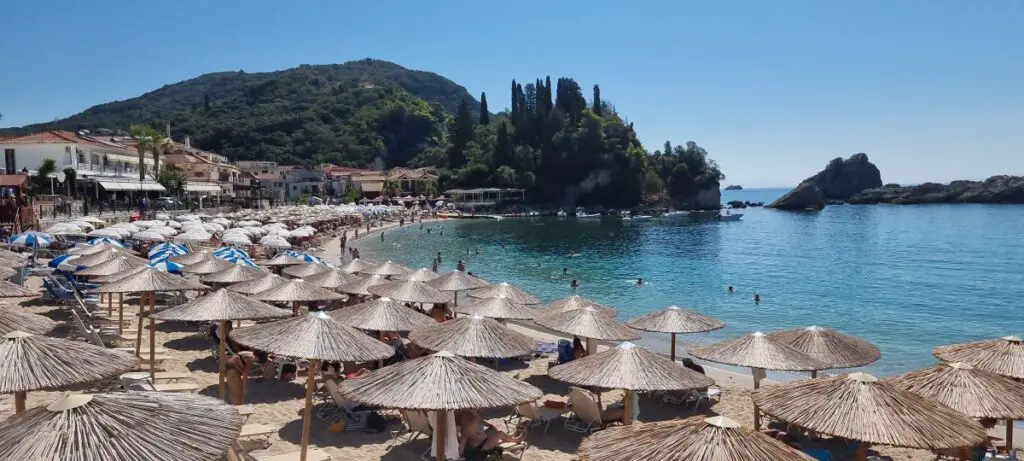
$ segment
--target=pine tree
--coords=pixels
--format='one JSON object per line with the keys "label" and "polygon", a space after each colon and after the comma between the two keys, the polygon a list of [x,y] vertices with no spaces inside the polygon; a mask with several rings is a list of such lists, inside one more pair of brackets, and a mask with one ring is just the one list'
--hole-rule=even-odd
{"label": "pine tree", "polygon": [[602,116],[602,111],[600,93],[600,88],[596,83],[593,87],[593,106],[592,110],[597,116]]}
{"label": "pine tree", "polygon": [[671,155],[672,153],[672,147],[670,141],[665,141],[664,145],[664,149],[663,153],[666,155]]}
{"label": "pine tree", "polygon": [[513,124],[517,123],[519,115],[519,100],[517,90],[517,83],[513,78],[512,82],[511,95],[511,107],[510,116]]}
{"label": "pine tree", "polygon": [[500,122],[498,129],[496,139],[494,156],[495,164],[495,168],[508,165],[513,165],[513,149],[509,138],[508,127],[504,120]]}
{"label": "pine tree", "polygon": [[451,145],[448,152],[449,168],[454,169],[462,168],[466,164],[467,160],[465,150],[470,141],[472,141],[474,136],[474,127],[473,120],[469,103],[463,99],[458,108],[451,137]]}
{"label": "pine tree", "polygon": [[480,125],[489,125],[489,113],[487,104],[486,93],[482,92],[480,101],[481,105],[480,112]]}

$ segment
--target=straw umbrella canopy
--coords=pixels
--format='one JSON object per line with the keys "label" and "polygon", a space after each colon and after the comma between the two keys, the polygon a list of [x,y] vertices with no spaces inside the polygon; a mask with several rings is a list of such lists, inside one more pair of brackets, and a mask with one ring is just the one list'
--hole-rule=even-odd
{"label": "straw umbrella canopy", "polygon": [[226,342],[226,334],[229,322],[237,320],[263,320],[289,317],[289,313],[284,310],[250,298],[244,295],[225,289],[221,289],[208,295],[197,298],[184,304],[155,313],[151,317],[157,320],[170,320],[194,322],[220,322],[219,344],[219,394],[222,400],[225,396]]}
{"label": "straw umbrella canopy", "polygon": [[225,271],[235,265],[224,260],[208,254],[201,261],[182,267],[181,271],[185,273],[200,274],[198,275],[212,274]]}
{"label": "straw umbrella canopy", "polygon": [[123,256],[137,258],[132,252],[116,246],[112,246],[107,249],[97,252],[79,257],[74,260],[74,264],[77,266],[82,266],[91,267],[118,257]]}
{"label": "straw umbrella canopy", "polygon": [[447,351],[462,357],[495,359],[527,356],[536,352],[537,341],[528,336],[510,329],[495,320],[478,315],[468,315],[440,323],[436,322],[416,329],[410,332],[409,339],[418,345],[433,351]]}
{"label": "straw umbrella canopy", "polygon": [[427,268],[421,268],[407,274],[401,275],[393,277],[396,279],[422,282],[427,282],[439,277],[439,275]]}
{"label": "straw umbrella canopy", "polygon": [[1024,379],[1024,340],[1016,336],[1007,336],[991,340],[935,347],[932,354],[943,361],[968,363],[978,369],[1018,379]]}
{"label": "straw umbrella canopy", "polygon": [[[838,368],[848,368],[866,365],[878,360],[881,356],[879,349],[871,343],[858,338],[840,333],[830,329],[813,326],[798,328],[768,333],[769,336],[824,363],[829,369]],[[812,377],[816,377],[816,371],[812,371]]]}
{"label": "straw umbrella canopy", "polygon": [[124,250],[122,246],[105,243],[95,245],[87,245],[77,246],[68,250],[67,253],[72,254],[77,254],[83,256],[97,253],[111,249],[119,249]]}
{"label": "straw umbrella canopy", "polygon": [[672,391],[681,391],[710,387],[715,381],[701,373],[691,370],[632,343],[624,342],[613,348],[553,367],[547,372],[552,378],[586,388],[621,389],[626,391],[623,423],[632,424],[633,392]]}
{"label": "straw umbrella canopy", "polygon": [[269,260],[258,263],[263,266],[267,266],[271,267],[276,266],[287,266],[304,264],[306,262],[301,259],[291,255],[284,253],[282,253]]}
{"label": "straw umbrella canopy", "polygon": [[57,461],[139,461],[208,461],[220,459],[239,435],[243,419],[234,408],[212,398],[193,394],[150,392],[120,392],[103,394],[69,394],[45,407],[37,407],[0,422],[0,459],[10,460]]}
{"label": "straw umbrella canopy", "polygon": [[5,305],[0,307],[0,334],[5,334],[15,331],[23,331],[34,334],[39,335],[47,334],[58,325],[56,322],[42,315],[32,314]]}
{"label": "straw umbrella canopy", "polygon": [[36,296],[38,293],[16,284],[4,280],[0,280],[0,298],[16,298]]}
{"label": "straw umbrella canopy", "polygon": [[986,432],[980,424],[961,413],[946,406],[864,373],[853,373],[846,375],[770,386],[752,393],[753,402],[766,413],[780,420],[823,434],[862,442],[858,448],[858,460],[865,460],[867,444],[876,444],[936,450],[974,446],[986,439]]}
{"label": "straw umbrella canopy", "polygon": [[223,271],[218,272],[201,276],[200,280],[206,283],[215,283],[232,284],[254,280],[268,274],[268,273],[258,268],[241,265],[231,264],[231,267]]}
{"label": "straw umbrella canopy", "polygon": [[442,292],[437,290],[423,282],[419,282],[407,280],[395,280],[367,287],[367,291],[371,294],[406,302],[419,303],[423,303],[442,304],[450,301],[449,296]]}
{"label": "straw umbrella canopy", "polygon": [[5,249],[0,249],[0,258],[15,260],[23,260],[27,258],[29,254],[13,252]]}
{"label": "straw umbrella canopy", "polygon": [[272,302],[292,302],[292,309],[293,315],[298,315],[300,303],[305,302],[327,301],[339,299],[344,299],[344,297],[336,292],[324,289],[300,279],[290,279],[279,285],[265,291],[256,293],[251,295],[256,300]]}
{"label": "straw umbrella canopy", "polygon": [[371,294],[367,288],[389,282],[384,276],[375,276],[362,277],[357,280],[339,286],[335,291],[357,295],[370,296]]}
{"label": "straw umbrella canopy", "polygon": [[[140,298],[140,323],[137,333],[135,353],[138,357],[141,347],[142,333],[141,318],[145,310],[144,306],[147,296],[149,301],[151,315],[156,311],[156,292],[206,291],[210,287],[197,282],[148,267],[141,270],[121,279],[103,285],[96,290],[99,293],[136,293],[143,294]],[[155,379],[155,320],[151,317],[149,321],[149,370],[151,379]],[[123,309],[119,315],[119,324],[123,323]]]}
{"label": "straw umbrella canopy", "polygon": [[296,278],[302,278],[322,272],[325,272],[333,270],[331,266],[323,263],[311,263],[307,264],[297,265],[286,267],[282,270],[282,273]]}
{"label": "straw umbrella canopy", "polygon": [[650,313],[627,322],[629,326],[641,330],[654,332],[671,333],[671,341],[670,359],[674,362],[676,355],[676,335],[681,334],[705,332],[724,328],[725,322],[676,306],[669,306],[662,310]]}
{"label": "straw umbrella canopy", "polygon": [[541,326],[566,334],[586,338],[587,342],[587,351],[591,353],[596,352],[594,340],[631,341],[641,339],[639,332],[603,314],[595,308],[589,306],[579,309],[575,309],[535,318],[534,322]]}
{"label": "straw umbrella canopy", "polygon": [[339,322],[354,328],[365,330],[384,332],[405,332],[436,323],[432,318],[412,309],[406,308],[402,302],[385,297],[370,300],[359,304],[330,312],[329,315]]}
{"label": "straw umbrella canopy", "polygon": [[245,346],[281,356],[309,359],[310,363],[308,369],[301,442],[301,452],[300,459],[305,459],[308,446],[310,419],[312,411],[312,399],[316,373],[320,366],[319,361],[356,362],[387,359],[395,353],[393,348],[351,327],[342,324],[322,312],[314,312],[284,320],[234,330],[229,334],[233,340]]}
{"label": "straw umbrella canopy", "polygon": [[232,284],[226,288],[239,293],[250,295],[266,291],[286,283],[287,279],[272,273],[265,273],[265,275],[249,281]]}
{"label": "straw umbrella canopy", "polygon": [[201,251],[189,252],[181,255],[173,256],[168,259],[172,262],[187,266],[189,265],[198,263],[212,256],[207,250],[203,250]]}
{"label": "straw umbrella canopy", "polygon": [[465,271],[454,270],[454,271],[444,274],[428,282],[429,285],[441,291],[450,292],[454,292],[454,304],[458,306],[458,292],[461,291],[482,288],[488,286],[488,282],[475,276],[469,275]]}
{"label": "straw umbrella canopy", "polygon": [[63,387],[106,379],[131,370],[137,362],[136,358],[126,353],[81,342],[35,335],[21,331],[14,331],[4,335],[0,343],[0,394],[15,394],[15,407],[17,413],[24,412],[26,395],[29,391],[57,389]]}
{"label": "straw umbrella canopy", "polygon": [[120,280],[134,274],[139,272],[148,268],[148,265],[142,265],[140,266],[136,266],[128,269],[123,272],[113,274],[106,276],[96,276],[91,279],[93,282],[102,284]]}
{"label": "straw umbrella canopy", "polygon": [[389,260],[379,265],[371,267],[359,272],[370,275],[393,276],[399,276],[409,274],[413,271],[412,270],[395,262]]}
{"label": "straw umbrella canopy", "polygon": [[359,379],[343,381],[341,391],[346,397],[361,404],[386,408],[438,411],[435,437],[437,461],[445,460],[446,433],[448,413],[455,410],[503,407],[537,400],[543,395],[539,389],[527,383],[463,359],[447,351],[442,351],[428,356],[406,361],[380,369]]}
{"label": "straw umbrella canopy", "polygon": [[107,276],[121,273],[133,268],[146,265],[146,260],[137,257],[125,255],[120,256],[91,266],[76,273],[76,275],[87,276]]}
{"label": "straw umbrella canopy", "polygon": [[539,300],[535,297],[524,291],[505,282],[480,288],[470,291],[468,295],[475,298],[488,298],[505,297],[519,304],[540,304]]}
{"label": "straw umbrella canopy", "polygon": [[892,385],[912,392],[950,407],[973,418],[1012,419],[1024,419],[1024,385],[1010,378],[979,370],[966,363],[955,362],[953,363],[940,363],[932,367],[907,373],[887,380]]}
{"label": "straw umbrella canopy", "polygon": [[377,266],[372,263],[364,261],[358,258],[354,258],[347,263],[338,269],[351,274],[360,273],[367,273],[365,272],[372,269]]}
{"label": "straw umbrella canopy", "polygon": [[507,319],[524,320],[534,319],[536,313],[534,310],[524,305],[513,302],[511,299],[501,296],[492,298],[476,299],[470,304],[466,304],[455,308],[456,312],[472,315],[479,315],[485,317],[503,320]]}
{"label": "straw umbrella canopy", "polygon": [[744,428],[737,422],[725,416],[709,417],[698,415],[685,419],[619,426],[598,431],[583,440],[578,449],[579,458],[583,461],[631,461],[642,459],[665,461],[711,461],[734,460],[757,461],[814,461],[812,457],[758,431]]}
{"label": "straw umbrella canopy", "polygon": [[597,310],[601,313],[610,317],[616,316],[617,312],[615,308],[597,303],[577,295],[571,295],[571,296],[548,303],[536,308],[539,316],[545,316],[566,311],[587,307],[591,307]]}
{"label": "straw umbrella canopy", "polygon": [[0,279],[5,279],[5,280],[10,278],[17,274],[18,272],[10,268],[6,267],[0,267]]}
{"label": "straw umbrella canopy", "polygon": [[304,277],[304,280],[321,288],[330,289],[336,289],[347,283],[353,282],[362,279],[358,276],[350,274],[341,270],[329,270],[331,271],[321,272]]}

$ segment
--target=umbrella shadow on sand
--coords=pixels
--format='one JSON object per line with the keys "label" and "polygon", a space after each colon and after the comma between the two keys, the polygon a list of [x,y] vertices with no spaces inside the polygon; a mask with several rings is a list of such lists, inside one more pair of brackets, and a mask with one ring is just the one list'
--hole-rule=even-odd
{"label": "umbrella shadow on sand", "polygon": [[[370,432],[362,430],[350,432],[343,432],[337,433],[329,431],[325,422],[316,416],[314,407],[314,413],[310,428],[310,445],[321,447],[360,447],[366,445],[373,445],[385,443],[391,439],[390,431]],[[285,424],[278,432],[279,437],[283,440],[297,445],[301,445],[302,419],[301,409],[294,419]],[[392,459],[411,459],[406,456]],[[401,449],[401,445],[397,445],[395,449]]]}
{"label": "umbrella shadow on sand", "polygon": [[219,373],[219,366],[217,361],[218,360],[211,356],[204,356],[204,357],[193,360],[185,365],[187,369],[192,372],[200,371],[208,373]]}
{"label": "umbrella shadow on sand", "polygon": [[215,346],[211,341],[202,335],[197,334],[189,336],[173,339],[165,342],[164,346],[168,348],[180,351],[195,351],[208,350]]}
{"label": "umbrella shadow on sand", "polygon": [[161,321],[156,325],[156,329],[158,332],[171,333],[187,333],[191,332],[194,333],[199,332],[202,328],[202,324],[198,322],[165,321]]}
{"label": "umbrella shadow on sand", "polygon": [[[245,404],[273,404],[281,402],[298,400],[303,398],[305,394],[304,386],[296,382],[289,382],[271,381],[261,382],[254,379],[250,379],[246,391],[244,401]],[[199,390],[199,394],[216,398],[219,398],[219,388],[218,384],[212,384]]]}

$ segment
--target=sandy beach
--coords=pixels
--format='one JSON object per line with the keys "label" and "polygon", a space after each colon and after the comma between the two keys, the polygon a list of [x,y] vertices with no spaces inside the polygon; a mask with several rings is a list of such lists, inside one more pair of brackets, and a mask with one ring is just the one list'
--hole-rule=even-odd
{"label": "sandy beach", "polygon": [[[279,429],[270,437],[270,446],[264,451],[252,452],[275,454],[298,450],[301,428],[301,416],[304,376],[292,382],[251,380],[245,401],[257,409],[247,423],[267,424]],[[423,437],[410,441],[406,435],[394,440],[392,432],[371,433],[365,432],[337,433],[328,431],[324,423],[314,417],[311,436],[311,446],[327,451],[337,460],[416,460],[428,447],[428,439]],[[167,348],[168,359],[162,366],[167,371],[190,371],[192,376],[188,381],[199,385],[201,394],[217,396],[217,364],[210,352],[211,344],[198,324],[164,322],[157,325],[157,344]],[[708,373],[723,390],[721,401],[708,408],[703,406],[697,413],[709,415],[725,415],[747,426],[753,425],[753,406],[749,396],[752,383],[750,376],[703,364]],[[523,461],[567,461],[576,459],[575,451],[583,436],[563,428],[563,421],[554,421],[545,435],[538,429],[531,431],[526,439],[530,446],[522,457]],[[569,386],[546,376],[548,358],[539,358],[529,362],[504,366],[501,371],[539,387],[545,394],[544,399],[564,400]],[[696,413],[692,407],[665,403],[658,397],[642,396],[640,400],[640,421],[655,421],[687,417]],[[6,299],[5,304],[23,306],[28,311],[41,314],[70,324],[68,315],[55,306],[41,305],[38,300]],[[875,446],[871,454],[888,456],[895,460],[920,461],[934,459],[928,451]],[[329,262],[338,263],[345,259],[339,239],[334,238],[324,244],[322,256]],[[556,334],[520,323],[510,327],[546,342],[554,342],[561,338]],[[809,444],[831,449],[837,460],[852,459],[853,450],[843,442]],[[33,392],[28,394],[28,407],[45,405],[59,396],[61,392]],[[503,419],[512,409],[487,410],[490,423],[505,430]],[[0,418],[13,414],[13,397],[4,394],[0,399]],[[387,223],[368,234],[360,233],[360,238],[372,238],[398,223]],[[621,399],[621,391],[603,393],[601,400],[606,404]],[[385,411],[394,431],[400,428],[397,412]],[[90,389],[114,389],[118,383],[112,381],[91,386]],[[29,280],[29,288],[38,289],[41,282],[37,277]],[[57,334],[67,331],[67,327],[61,327]]]}

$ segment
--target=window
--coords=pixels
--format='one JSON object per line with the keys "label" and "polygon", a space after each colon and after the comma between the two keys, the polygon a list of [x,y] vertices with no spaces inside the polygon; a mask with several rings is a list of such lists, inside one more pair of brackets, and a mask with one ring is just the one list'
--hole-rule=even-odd
{"label": "window", "polygon": [[199,171],[198,171],[194,173],[194,176],[198,178],[199,178],[203,177],[203,173]]}

